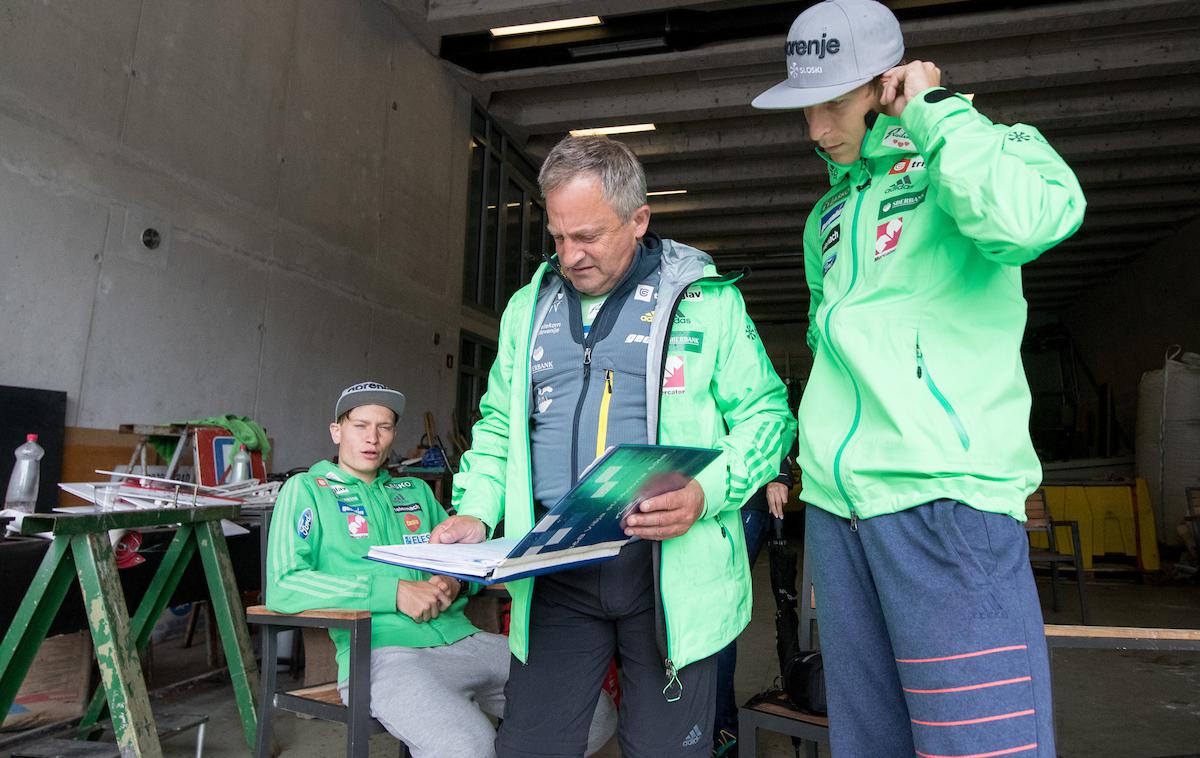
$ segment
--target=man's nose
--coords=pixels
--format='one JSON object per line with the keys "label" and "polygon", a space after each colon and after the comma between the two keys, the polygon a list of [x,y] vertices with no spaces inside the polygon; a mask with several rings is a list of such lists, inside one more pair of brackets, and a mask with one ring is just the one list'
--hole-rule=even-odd
{"label": "man's nose", "polygon": [[566,267],[571,267],[580,261],[585,252],[584,246],[569,239],[564,239],[558,246],[558,251],[560,262]]}
{"label": "man's nose", "polygon": [[826,117],[819,113],[806,114],[810,139],[817,143],[829,130],[829,121]]}

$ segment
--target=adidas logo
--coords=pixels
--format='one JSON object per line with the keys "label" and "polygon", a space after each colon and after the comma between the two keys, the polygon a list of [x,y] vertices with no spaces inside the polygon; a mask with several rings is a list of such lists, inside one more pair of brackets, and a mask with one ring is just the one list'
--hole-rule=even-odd
{"label": "adidas logo", "polygon": [[690,747],[698,744],[702,736],[702,733],[698,725],[695,725],[684,740],[682,744],[683,747]]}
{"label": "adidas logo", "polygon": [[894,192],[910,188],[912,187],[912,178],[906,175],[885,190],[884,194],[890,194]]}

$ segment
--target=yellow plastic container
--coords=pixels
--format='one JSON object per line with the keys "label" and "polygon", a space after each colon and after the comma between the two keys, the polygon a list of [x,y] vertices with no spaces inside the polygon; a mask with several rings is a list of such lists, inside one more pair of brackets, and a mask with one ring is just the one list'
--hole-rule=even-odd
{"label": "yellow plastic container", "polygon": [[[1115,554],[1136,558],[1141,571],[1159,571],[1160,565],[1152,510],[1145,480],[1138,478],[1135,485],[1128,483],[1100,483],[1092,485],[1044,485],[1046,500],[1053,520],[1078,521],[1084,569],[1092,569],[1094,557]],[[1057,527],[1055,535],[1059,552],[1068,555],[1072,552],[1071,536],[1069,528]],[[1031,537],[1031,544],[1036,547],[1048,547],[1045,535],[1034,533]]]}

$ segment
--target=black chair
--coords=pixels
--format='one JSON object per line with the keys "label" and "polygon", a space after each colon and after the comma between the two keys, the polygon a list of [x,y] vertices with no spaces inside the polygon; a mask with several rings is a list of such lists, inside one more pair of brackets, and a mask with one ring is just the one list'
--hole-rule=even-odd
{"label": "black chair", "polygon": [[[1026,498],[1026,533],[1041,532],[1046,535],[1048,546],[1046,550],[1030,548],[1030,563],[1048,563],[1051,571],[1051,584],[1052,606],[1055,611],[1059,610],[1058,580],[1058,567],[1060,563],[1069,562],[1074,563],[1082,624],[1089,624],[1086,598],[1085,581],[1079,527],[1077,521],[1053,520],[1050,514],[1043,489],[1038,489]],[[1072,541],[1072,555],[1065,555],[1059,552],[1056,534],[1056,527],[1064,527],[1070,530]]]}
{"label": "black chair", "polygon": [[[369,748],[368,743],[370,736],[386,730],[370,713],[371,612],[363,610],[322,609],[290,614],[272,612],[262,605],[247,608],[247,622],[262,627],[262,697],[260,702],[259,725],[255,749],[255,758],[270,758],[274,711],[278,709],[345,724],[347,728],[346,752],[347,758],[366,758]],[[348,705],[343,704],[336,682],[278,693],[278,634],[283,630],[304,628],[345,629],[350,631],[350,652]],[[408,758],[408,748],[401,742],[399,757]]]}

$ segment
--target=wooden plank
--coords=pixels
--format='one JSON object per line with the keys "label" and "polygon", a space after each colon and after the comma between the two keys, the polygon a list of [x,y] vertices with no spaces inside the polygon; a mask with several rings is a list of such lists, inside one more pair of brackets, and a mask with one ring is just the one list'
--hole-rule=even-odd
{"label": "wooden plank", "polygon": [[769,701],[755,704],[749,707],[754,710],[790,719],[827,727],[829,723],[828,717],[808,713],[797,710],[789,705]]}
{"label": "wooden plank", "polygon": [[336,682],[329,682],[324,684],[288,691],[286,694],[307,699],[314,700],[336,706],[344,706]]}
{"label": "wooden plank", "polygon": [[292,617],[298,617],[314,619],[345,620],[358,620],[370,618],[372,612],[364,610],[317,609],[291,614],[271,611],[264,604],[246,608],[247,619],[254,621],[274,619],[286,619]]}
{"label": "wooden plank", "polygon": [[22,523],[22,534],[31,535],[43,532],[53,532],[57,535],[71,535],[88,534],[116,529],[131,529],[179,523],[199,523],[237,518],[239,506],[205,506],[201,507],[146,509],[127,511],[109,511],[98,513],[46,514],[35,514],[27,516]]}
{"label": "wooden plank", "polygon": [[1130,640],[1150,640],[1200,642],[1200,630],[1167,628],[1118,627],[1100,626],[1069,625],[1046,624],[1045,630],[1047,638],[1096,638]]}

